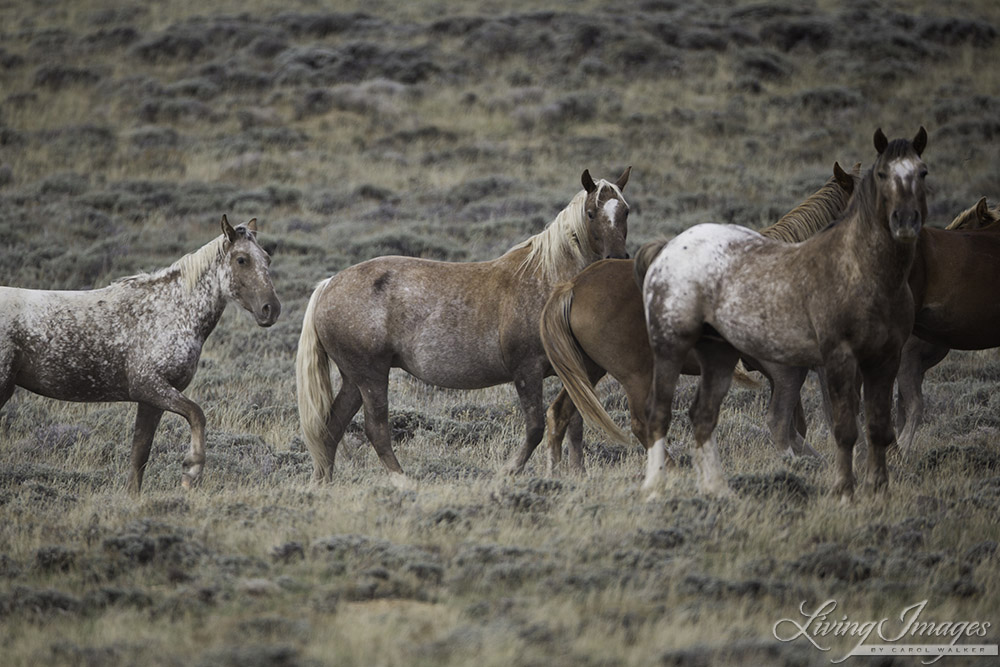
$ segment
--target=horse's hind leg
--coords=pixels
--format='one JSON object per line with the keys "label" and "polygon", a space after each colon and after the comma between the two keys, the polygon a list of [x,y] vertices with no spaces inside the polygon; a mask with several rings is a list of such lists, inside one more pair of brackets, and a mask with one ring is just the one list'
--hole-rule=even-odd
{"label": "horse's hind leg", "polygon": [[127,484],[127,490],[132,494],[136,495],[140,492],[144,474],[155,432],[160,422],[163,413],[162,409],[140,402],[137,407],[131,455],[131,469]]}
{"label": "horse's hind leg", "polygon": [[722,402],[730,386],[733,372],[739,357],[738,352],[727,342],[703,339],[695,348],[701,368],[701,376],[695,400],[690,410],[696,446],[693,452],[694,465],[699,477],[699,485],[702,491],[717,495],[728,495],[730,490],[719,460],[714,432]]}
{"label": "horse's hind leg", "polygon": [[354,416],[363,404],[362,396],[357,385],[342,374],[342,380],[341,387],[334,400],[325,422],[326,430],[323,441],[324,455],[318,458],[327,463],[324,465],[319,463],[317,457],[313,457],[314,463],[314,480],[319,481],[328,481],[332,479],[334,463],[337,450],[346,430]]}
{"label": "horse's hind leg", "polygon": [[365,432],[383,465],[388,470],[391,482],[397,487],[403,489],[411,489],[414,485],[405,474],[398,461],[392,448],[388,408],[388,367],[381,372],[374,370],[357,384],[364,408],[364,424]]}
{"label": "horse's hind leg", "polygon": [[[546,412],[546,432],[548,455],[547,472],[550,476],[556,474],[558,466],[562,458],[562,444],[574,418],[579,417],[579,413],[564,387],[551,404]],[[572,432],[570,438],[571,461],[575,453],[580,460],[582,466],[582,456],[572,450],[575,445]],[[582,440],[582,430],[580,435]]]}
{"label": "horse's hind leg", "polygon": [[664,468],[673,463],[666,450],[666,437],[668,433],[672,416],[672,407],[675,389],[689,346],[683,346],[678,342],[670,341],[654,351],[653,377],[646,403],[646,433],[643,439],[647,455],[647,462],[644,480],[639,491],[646,495],[646,500],[654,500],[658,495],[657,488],[662,482]]}
{"label": "horse's hind leg", "polygon": [[774,446],[783,454],[819,456],[817,452],[805,442],[801,433],[804,420],[801,402],[801,388],[809,371],[805,368],[793,367],[767,362],[760,363],[771,384],[771,394],[767,415],[767,424],[772,436]]}
{"label": "horse's hind leg", "polygon": [[922,384],[926,371],[944,359],[950,349],[931,344],[911,335],[902,350],[899,370],[897,374],[898,390],[897,418],[898,444],[903,453],[909,451],[914,443],[916,432],[923,420],[924,404],[922,392]]}
{"label": "horse's hind leg", "polygon": [[525,438],[521,446],[510,458],[504,467],[504,471],[509,474],[515,474],[521,472],[534,450],[540,442],[544,434],[545,424],[544,404],[542,398],[542,382],[543,374],[541,369],[532,368],[515,374],[514,384],[525,421]]}

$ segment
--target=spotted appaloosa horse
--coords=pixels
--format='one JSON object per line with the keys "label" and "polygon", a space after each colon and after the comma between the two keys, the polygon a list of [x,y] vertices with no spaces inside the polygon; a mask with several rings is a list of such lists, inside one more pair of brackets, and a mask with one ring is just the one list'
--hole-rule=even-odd
{"label": "spotted appaloosa horse", "polygon": [[927,171],[921,157],[928,136],[922,127],[913,140],[888,140],[879,129],[873,138],[878,155],[871,170],[862,178],[843,217],[824,231],[799,244],[782,244],[741,226],[708,224],[696,225],[671,240],[649,265],[643,281],[643,297],[654,361],[654,376],[648,404],[648,460],[643,492],[655,492],[667,459],[665,444],[675,387],[688,352],[693,348],[701,366],[700,384],[690,413],[696,442],[693,456],[702,490],[728,494],[728,485],[720,468],[713,432],[739,354],[800,369],[803,381],[809,367],[823,367],[832,407],[833,429],[837,445],[835,494],[853,496],[855,481],[851,457],[857,436],[858,397],[855,389],[857,373],[861,372],[869,445],[869,465],[876,490],[887,486],[886,448],[895,440],[891,419],[891,398],[901,350],[913,326],[914,306],[907,279],[916,251],[916,242],[927,213],[924,181]]}
{"label": "spotted appaloosa horse", "polygon": [[[354,414],[364,405],[366,434],[396,485],[410,485],[391,448],[387,399],[389,368],[397,367],[432,385],[460,389],[481,388],[513,381],[526,422],[524,445],[508,460],[507,471],[520,471],[544,433],[543,377],[553,374],[539,337],[539,314],[553,287],[598,259],[625,256],[628,206],[622,194],[630,173],[630,167],[614,182],[593,180],[587,170],[582,177],[583,188],[547,228],[492,261],[453,263],[406,257],[379,257],[351,267],[318,284],[307,306],[296,361],[299,412],[306,443],[313,458],[315,480],[331,478],[337,446]],[[343,381],[334,400],[328,360],[335,361]]]}
{"label": "spotted appaloosa horse", "polygon": [[158,272],[124,278],[100,289],[84,291],[50,291],[0,287],[0,407],[9,400],[16,386],[53,399],[88,402],[129,401],[138,403],[127,489],[138,494],[156,429],[165,409],[186,418],[191,428],[190,450],[184,461],[183,482],[186,487],[199,478],[205,461],[205,417],[200,407],[181,393],[194,377],[203,344],[218,322],[228,301],[234,300],[251,313],[260,327],[272,326],[281,311],[268,271],[270,258],[256,241],[256,218],[235,228],[222,216],[223,235]]}

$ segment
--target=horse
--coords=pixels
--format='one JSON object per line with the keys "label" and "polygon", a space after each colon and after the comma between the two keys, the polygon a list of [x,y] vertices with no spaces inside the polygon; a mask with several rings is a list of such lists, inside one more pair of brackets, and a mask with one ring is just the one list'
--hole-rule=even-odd
{"label": "horse", "polygon": [[[605,411],[593,388],[606,373],[618,380],[627,395],[632,433],[647,448],[645,408],[652,377],[652,352],[649,346],[640,288],[633,279],[635,259],[610,259],[595,262],[572,279],[557,286],[544,307],[541,320],[541,339],[551,363],[564,386],[547,411],[549,466],[550,474],[561,459],[563,440],[571,419],[578,409],[586,421],[619,442],[627,443],[627,437]],[[834,221],[845,209],[860,173],[860,162],[849,175],[835,162],[832,175],[822,187],[772,225],[762,230],[761,235],[789,243],[805,240]],[[780,428],[775,414],[770,421],[775,445],[781,452],[816,453],[803,442],[805,423],[801,402],[797,402],[797,411],[787,429]],[[576,450],[579,441],[571,437],[570,464],[579,471],[583,469],[582,452]],[[681,373],[698,376],[701,368],[692,352],[684,361]],[[773,397],[775,386],[769,371],[772,365],[748,362],[771,380]],[[651,248],[659,249],[664,244],[655,242]]]}
{"label": "horse", "polygon": [[1000,346],[1000,309],[991,293],[981,286],[995,284],[1000,278],[1000,206],[990,210],[984,196],[973,206],[959,214],[944,230],[924,227],[918,240],[917,253],[909,280],[916,308],[913,333],[904,346],[897,378],[898,392],[897,424],[900,451],[906,452],[911,449],[923,417],[924,403],[921,386],[926,372],[945,358],[950,349],[977,350]]}
{"label": "horse", "polygon": [[[307,304],[296,360],[297,397],[303,434],[314,463],[314,480],[331,480],[337,446],[354,414],[364,406],[364,431],[396,486],[412,487],[395,456],[390,441],[387,392],[390,368],[398,368],[434,386],[471,390],[513,381],[525,420],[525,441],[506,463],[506,472],[520,472],[544,432],[543,378],[553,373],[539,338],[540,311],[553,287],[598,259],[624,257],[629,207],[622,193],[631,172],[629,166],[614,183],[603,179],[595,182],[587,169],[581,174],[582,189],[544,230],[490,261],[457,263],[398,256],[377,257],[350,267],[319,283]],[[334,399],[329,364],[332,358],[341,374],[341,386]]]}
{"label": "horse", "polygon": [[0,408],[11,398],[16,386],[56,400],[84,402],[136,402],[137,406],[127,490],[139,494],[155,431],[165,410],[181,415],[191,425],[191,447],[183,463],[182,485],[188,488],[199,479],[205,462],[205,415],[199,406],[181,393],[194,377],[203,344],[217,324],[229,300],[235,301],[252,314],[261,328],[273,325],[281,311],[269,274],[270,258],[256,240],[256,218],[233,228],[224,214],[221,221],[223,234],[160,271],[123,278],[97,290],[55,291],[0,287]]}
{"label": "horse", "polygon": [[861,374],[873,486],[877,493],[889,485],[885,451],[896,440],[891,420],[891,397],[902,348],[913,327],[914,305],[907,281],[916,253],[917,240],[927,215],[925,180],[927,169],[921,157],[928,138],[922,126],[913,139],[888,140],[879,128],[873,136],[878,157],[859,183],[843,216],[820,233],[798,244],[783,244],[739,225],[696,224],[667,243],[646,268],[642,291],[653,361],[653,379],[647,405],[647,468],[641,490],[654,496],[668,459],[665,447],[677,379],[692,348],[702,368],[698,388],[690,413],[695,439],[693,458],[702,491],[721,494],[730,492],[719,461],[714,432],[720,408],[740,353],[800,370],[800,387],[808,369],[820,367],[832,407],[833,429],[837,447],[834,492],[847,501],[854,494],[853,449],[858,435],[856,377]]}

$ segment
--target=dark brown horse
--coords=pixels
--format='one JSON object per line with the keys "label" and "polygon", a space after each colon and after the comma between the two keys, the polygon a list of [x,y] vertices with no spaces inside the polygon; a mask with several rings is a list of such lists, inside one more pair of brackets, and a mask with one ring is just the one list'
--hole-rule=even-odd
{"label": "dark brown horse", "polygon": [[990,210],[984,198],[956,217],[946,230],[924,228],[918,240],[917,253],[909,279],[916,309],[913,334],[904,346],[897,378],[898,394],[897,424],[900,448],[904,451],[910,450],[923,417],[924,404],[921,387],[926,371],[944,359],[950,349],[977,350],[1000,346],[1000,303],[990,289],[983,289],[1000,281],[1000,206]]}
{"label": "dark brown horse", "polygon": [[653,381],[647,410],[649,450],[643,491],[655,494],[667,459],[665,443],[671,420],[675,386],[690,351],[694,350],[702,369],[698,389],[690,412],[696,444],[692,455],[703,491],[729,493],[713,437],[719,411],[740,354],[802,370],[821,367],[832,408],[834,438],[837,444],[835,494],[851,497],[855,486],[852,462],[859,408],[855,381],[860,371],[869,445],[869,466],[876,491],[888,485],[886,450],[895,440],[891,417],[891,397],[902,348],[913,327],[914,307],[907,280],[927,211],[924,180],[927,171],[921,157],[928,136],[922,127],[912,141],[899,139],[889,142],[879,129],[873,137],[878,155],[871,170],[862,178],[842,218],[820,233],[799,244],[782,244],[743,227],[711,224],[696,225],[671,240],[650,263],[643,277],[643,297],[654,360]]}
{"label": "dark brown horse", "polygon": [[[539,314],[554,285],[599,259],[625,256],[628,206],[622,194],[631,170],[627,168],[616,182],[594,181],[586,170],[582,177],[583,189],[544,231],[521,243],[497,259],[484,262],[450,263],[406,257],[379,257],[351,267],[320,283],[311,297],[305,314],[296,362],[299,411],[306,443],[314,461],[314,477],[319,480],[331,478],[337,446],[354,414],[364,405],[366,434],[396,485],[410,485],[391,448],[387,397],[389,368],[397,367],[432,385],[463,389],[480,388],[513,381],[527,423],[524,443],[506,465],[511,472],[520,470],[544,433],[543,377],[553,373],[539,338]],[[335,361],[343,381],[334,400],[328,360]]]}
{"label": "dark brown horse", "polygon": [[270,258],[256,241],[256,218],[234,228],[222,217],[223,235],[158,272],[125,278],[101,289],[85,291],[47,291],[0,287],[0,408],[11,397],[16,385],[51,399],[88,402],[129,401],[138,403],[128,484],[129,491],[139,493],[154,434],[165,410],[184,416],[191,428],[191,448],[184,461],[183,486],[188,486],[199,478],[205,461],[205,415],[199,406],[181,393],[193,379],[204,342],[218,322],[228,301],[233,300],[253,314],[260,327],[272,326],[281,311],[268,271]]}
{"label": "dark brown horse", "polygon": [[[633,435],[647,447],[645,409],[652,376],[652,353],[650,349],[640,290],[633,277],[635,260],[604,260],[593,264],[571,280],[557,286],[542,312],[541,338],[552,365],[563,382],[564,388],[553,402],[547,413],[549,464],[550,472],[561,458],[563,440],[571,419],[578,409],[587,421],[620,442],[627,438],[607,414],[594,391],[594,386],[606,372],[620,382],[628,399]],[[761,231],[761,235],[787,242],[803,241],[834,221],[845,209],[859,177],[860,163],[848,174],[835,163],[833,176],[818,190],[774,224]],[[816,453],[803,442],[805,425],[800,402],[794,401],[797,411],[786,424],[786,415],[775,410],[769,417],[775,446],[782,452]],[[571,466],[582,470],[583,462],[578,439],[571,438],[569,451]],[[683,374],[697,375],[701,372],[693,351],[684,361]],[[759,368],[770,378],[771,363]],[[772,401],[771,406],[785,405],[784,400]]]}

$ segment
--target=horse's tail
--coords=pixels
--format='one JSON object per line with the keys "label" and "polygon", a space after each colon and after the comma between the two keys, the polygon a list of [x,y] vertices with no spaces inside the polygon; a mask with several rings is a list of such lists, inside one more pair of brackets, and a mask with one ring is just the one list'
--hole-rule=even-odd
{"label": "horse's tail", "polygon": [[548,358],[576,407],[587,422],[604,431],[617,441],[628,444],[628,437],[610,417],[601,404],[589,380],[582,351],[570,328],[570,316],[573,300],[573,282],[564,282],[557,285],[547,302],[542,312],[540,326],[541,339]]}
{"label": "horse's tail", "polygon": [[300,422],[306,445],[312,456],[317,471],[326,471],[333,465],[333,461],[327,460],[327,449],[324,444],[327,433],[326,421],[333,403],[333,390],[330,374],[329,358],[319,339],[314,322],[316,306],[320,295],[329,282],[329,278],[319,283],[310,297],[305,313],[295,362],[297,398]]}
{"label": "horse's tail", "polygon": [[650,265],[668,240],[660,239],[649,242],[643,245],[636,254],[634,265],[634,277],[641,291],[645,277]]}

